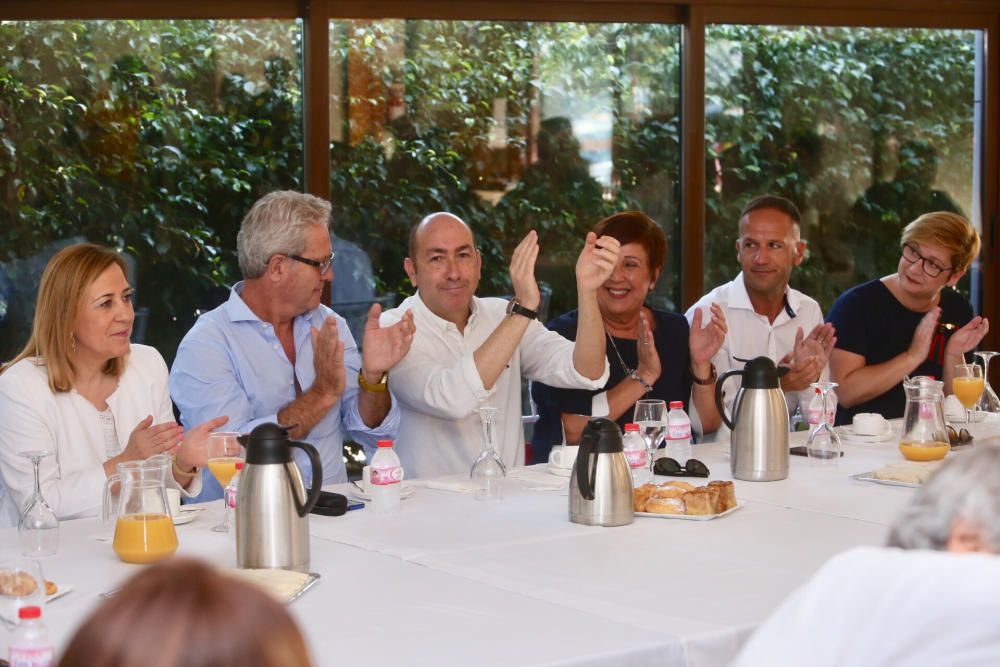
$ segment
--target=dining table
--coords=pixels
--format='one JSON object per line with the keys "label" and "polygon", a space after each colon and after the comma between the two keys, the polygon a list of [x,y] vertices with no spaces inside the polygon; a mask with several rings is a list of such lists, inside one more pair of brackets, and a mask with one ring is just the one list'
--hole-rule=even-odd
{"label": "dining table", "polygon": [[[902,460],[896,436],[873,442],[844,439],[844,456],[832,463],[791,455],[788,478],[772,482],[734,481],[739,508],[711,521],[637,516],[631,524],[618,527],[579,526],[568,519],[568,475],[545,464],[508,470],[501,501],[476,501],[465,475],[404,482],[408,490],[397,514],[378,515],[368,507],[336,517],[310,515],[310,570],[320,575],[319,582],[287,607],[305,635],[315,665],[554,666],[720,666],[729,664],[758,624],[832,556],[856,546],[885,544],[889,524],[915,493],[915,488],[858,480],[856,476]],[[42,617],[59,652],[64,650],[78,626],[102,601],[100,594],[117,588],[144,567],[120,562],[97,518],[61,522],[58,554],[40,559],[45,577],[73,591],[45,606]],[[236,568],[236,535],[211,532],[224,512],[221,501],[207,503],[194,521],[178,527],[178,556],[198,557],[223,569]],[[732,480],[728,441],[693,445],[693,455],[710,467],[710,480]],[[16,528],[0,530],[0,559],[20,558]],[[1000,431],[993,419],[970,428],[978,441]],[[0,629],[0,655],[6,655],[10,632]],[[790,446],[805,444],[806,432],[790,433]],[[326,489],[351,494],[354,486],[339,483]],[[890,421],[897,437],[901,424]]]}

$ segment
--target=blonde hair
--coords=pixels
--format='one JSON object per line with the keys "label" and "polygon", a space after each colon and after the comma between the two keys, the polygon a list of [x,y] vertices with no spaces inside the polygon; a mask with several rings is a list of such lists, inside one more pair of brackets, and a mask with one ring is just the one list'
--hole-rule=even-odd
{"label": "blonde hair", "polygon": [[[95,244],[85,243],[67,247],[57,253],[46,265],[39,286],[31,337],[21,352],[0,370],[2,372],[22,359],[37,359],[36,363],[45,366],[50,388],[53,392],[66,392],[72,389],[76,371],[69,354],[73,344],[73,331],[86,291],[108,267],[115,265],[126,272],[125,262],[116,251]],[[118,357],[109,360],[103,370],[108,375],[119,376],[125,371],[126,357]]]}
{"label": "blonde hair", "polygon": [[978,234],[969,222],[962,216],[951,212],[938,211],[924,214],[908,224],[903,231],[901,243],[912,242],[942,247],[950,253],[953,273],[958,273],[967,269],[980,252],[980,239]]}

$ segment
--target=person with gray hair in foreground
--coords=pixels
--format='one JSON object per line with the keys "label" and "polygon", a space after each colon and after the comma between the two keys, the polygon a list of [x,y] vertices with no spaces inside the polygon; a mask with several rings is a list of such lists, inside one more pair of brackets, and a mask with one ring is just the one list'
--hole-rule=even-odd
{"label": "person with gray hair in foreground", "polygon": [[[244,219],[236,240],[242,281],[235,284],[226,303],[201,316],[180,344],[169,378],[170,394],[180,410],[183,424],[198,423],[204,413],[228,415],[227,429],[246,433],[265,421],[291,425],[291,438],[312,443],[320,454],[324,483],[347,482],[342,445],[345,434],[364,446],[370,456],[381,438],[395,439],[399,412],[387,389],[388,371],[408,352],[414,331],[412,315],[404,313],[394,326],[379,327],[380,305],[371,306],[360,351],[344,319],[320,303],[324,286],[333,279],[329,202],[313,196],[290,191],[275,191],[258,200]],[[208,475],[200,501],[221,497],[221,487]]]}
{"label": "person with gray hair in foreground", "polygon": [[877,667],[899,666],[1000,666],[1000,482],[1000,439],[977,443],[975,450],[952,455],[920,490],[891,526],[887,548],[856,548],[830,559],[810,581],[792,594],[758,629],[731,667],[786,665]]}

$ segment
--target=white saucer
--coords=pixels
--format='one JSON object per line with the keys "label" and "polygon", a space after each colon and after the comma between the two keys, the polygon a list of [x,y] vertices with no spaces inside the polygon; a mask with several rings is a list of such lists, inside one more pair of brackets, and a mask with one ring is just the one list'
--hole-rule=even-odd
{"label": "white saucer", "polygon": [[572,468],[564,468],[550,463],[545,467],[549,473],[554,475],[563,477],[567,477],[571,476],[572,472]]}
{"label": "white saucer", "polygon": [[173,517],[173,524],[176,526],[181,525],[185,525],[193,521],[205,508],[196,508],[186,509],[182,507],[178,516]]}
{"label": "white saucer", "polygon": [[895,436],[891,424],[887,423],[884,433],[878,434],[860,434],[855,432],[853,425],[844,425],[837,427],[838,432],[842,438],[863,443],[882,443],[892,441]]}
{"label": "white saucer", "polygon": [[[367,490],[363,491],[352,485],[350,485],[347,491],[349,495],[357,499],[365,501],[371,501],[371,495]],[[409,498],[413,493],[416,488],[412,485],[405,482],[401,482],[400,497],[402,499]]]}

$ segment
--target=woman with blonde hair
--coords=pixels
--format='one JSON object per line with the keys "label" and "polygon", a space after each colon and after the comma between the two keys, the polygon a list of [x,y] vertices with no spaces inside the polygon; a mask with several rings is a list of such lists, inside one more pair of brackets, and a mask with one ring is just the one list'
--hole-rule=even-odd
{"label": "woman with blonde hair", "polygon": [[308,667],[312,665],[305,643],[294,621],[283,606],[252,585],[220,574],[206,564],[190,559],[174,559],[144,570],[134,577],[114,596],[100,605],[76,632],[59,663],[60,667],[217,667],[230,665],[244,667]]}
{"label": "woman with blonde hair", "polygon": [[950,393],[955,364],[964,363],[964,355],[975,348],[988,332],[989,322],[981,316],[974,316],[970,303],[953,288],[965,274],[980,250],[980,237],[964,217],[950,212],[932,212],[921,216],[906,226],[901,238],[901,255],[896,273],[851,288],[836,301],[826,319],[836,327],[837,341],[830,358],[830,379],[840,384],[837,390],[840,404],[837,423],[850,423],[855,413],[876,412],[887,418],[903,417],[905,402],[902,380],[908,375],[929,375],[944,380],[946,393]]}
{"label": "woman with blonde hair", "polygon": [[125,277],[123,260],[116,251],[92,244],[77,244],[63,249],[50,260],[41,278],[31,337],[22,352],[0,371],[0,477],[8,490],[0,499],[0,525],[16,525],[19,510],[33,491],[33,466],[20,452],[45,449],[53,454],[40,462],[42,494],[60,519],[94,515],[101,505],[104,482],[120,462],[142,460],[161,453],[174,455],[172,484],[189,496],[201,490],[198,468],[205,461],[208,432],[226,422],[226,417],[215,418],[185,433],[175,422],[167,385],[167,367],[155,348],[129,343],[133,321],[132,290]]}

